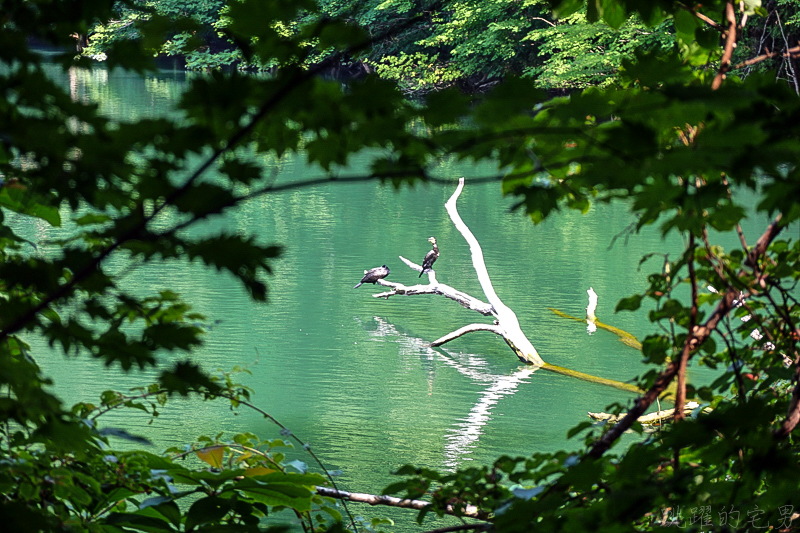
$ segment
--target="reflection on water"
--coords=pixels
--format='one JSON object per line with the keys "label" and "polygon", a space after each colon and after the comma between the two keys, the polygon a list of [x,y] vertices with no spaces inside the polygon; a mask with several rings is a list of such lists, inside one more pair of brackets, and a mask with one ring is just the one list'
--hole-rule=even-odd
{"label": "reflection on water", "polygon": [[[525,379],[529,377],[535,370],[530,367],[521,367],[508,376],[480,376],[492,384],[479,394],[479,400],[474,404],[466,418],[458,422],[457,428],[449,431],[447,437],[448,443],[445,449],[445,468],[455,470],[465,460],[471,460],[467,455],[477,445],[477,441],[482,434],[484,426],[492,419],[492,410],[504,396],[514,395],[520,385],[528,383]],[[463,370],[467,369],[457,368],[461,374],[471,375]],[[472,376],[475,380],[479,376]]]}
{"label": "reflection on water", "polygon": [[[445,436],[447,443],[444,448],[444,460],[442,468],[448,471],[455,471],[464,460],[472,460],[468,456],[482,434],[484,426],[491,420],[492,410],[503,396],[513,395],[521,384],[526,383],[525,379],[535,372],[535,368],[528,366],[519,367],[510,375],[495,375],[488,371],[488,364],[484,358],[473,354],[455,354],[445,349],[434,350],[429,344],[421,339],[400,334],[396,328],[379,317],[372,317],[379,326],[369,334],[383,337],[388,336],[397,337],[401,356],[411,356],[430,362],[435,360],[442,362],[477,384],[488,387],[478,393],[478,398],[465,418],[456,420]],[[429,394],[433,387],[433,365],[429,365]]]}

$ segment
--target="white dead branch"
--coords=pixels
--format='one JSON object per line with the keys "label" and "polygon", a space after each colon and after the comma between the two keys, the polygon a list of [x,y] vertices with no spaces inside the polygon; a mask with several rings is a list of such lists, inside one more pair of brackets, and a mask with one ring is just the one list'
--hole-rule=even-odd
{"label": "white dead branch", "polygon": [[[347,492],[326,487],[315,486],[316,493],[322,496],[354,502],[366,503],[370,505],[385,505],[395,507],[421,510],[431,506],[430,502],[419,500],[403,499],[389,496]],[[445,511],[448,514],[480,519],[484,519],[488,518],[489,514],[480,510],[474,505],[466,505],[462,508],[458,509],[452,505],[448,505]]]}
{"label": "white dead branch", "polygon": [[[475,324],[463,327],[435,341],[431,345],[438,346],[472,331],[490,331],[502,337],[522,361],[539,367],[545,364],[533,346],[522,331],[515,313],[503,303],[493,288],[484,260],[482,250],[477,240],[457,212],[456,202],[464,187],[464,178],[460,178],[457,189],[446,203],[445,207],[452,221],[469,245],[474,268],[488,303],[480,300],[437,281],[433,270],[428,272],[429,283],[410,286],[384,280],[377,281],[381,285],[392,289],[372,296],[379,298],[386,298],[397,295],[439,294],[456,301],[464,307],[495,318],[494,325]],[[421,266],[401,256],[401,260],[414,270],[422,272]]]}
{"label": "white dead branch", "polygon": [[590,335],[597,331],[597,318],[595,313],[597,306],[598,300],[598,296],[595,292],[591,286],[587,291],[589,302],[586,310],[587,312],[587,331]]}

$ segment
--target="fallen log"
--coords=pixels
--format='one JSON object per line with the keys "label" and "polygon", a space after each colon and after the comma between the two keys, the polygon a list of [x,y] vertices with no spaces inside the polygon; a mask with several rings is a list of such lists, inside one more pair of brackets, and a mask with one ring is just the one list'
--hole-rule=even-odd
{"label": "fallen log", "polygon": [[[364,493],[352,493],[326,487],[316,486],[315,489],[316,493],[322,496],[354,502],[365,503],[371,505],[383,505],[402,508],[422,510],[433,505],[431,502],[420,500],[405,499],[383,495],[376,495]],[[458,509],[451,505],[448,505],[445,510],[447,514],[485,520],[490,516],[488,512],[482,511],[473,505],[466,505],[465,507]]]}
{"label": "fallen log", "polygon": [[[637,420],[640,424],[647,425],[659,425],[673,419],[675,415],[675,409],[667,409],[640,416]],[[601,421],[606,421],[610,423],[615,423],[625,417],[627,413],[622,413],[618,415],[614,415],[609,413],[597,413],[587,412],[588,416],[594,420]],[[684,404],[683,410],[684,414],[690,414],[701,405],[698,402],[690,401]],[[710,412],[711,408],[704,408],[701,412]]]}

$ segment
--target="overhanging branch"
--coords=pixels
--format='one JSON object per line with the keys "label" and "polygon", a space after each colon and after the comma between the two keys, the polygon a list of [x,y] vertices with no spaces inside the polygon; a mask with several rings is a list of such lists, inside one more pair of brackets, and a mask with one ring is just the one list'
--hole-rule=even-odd
{"label": "overhanging branch", "polygon": [[[604,454],[623,433],[629,429],[633,424],[667,388],[677,374],[680,365],[680,361],[675,360],[668,364],[666,368],[658,377],[653,385],[640,397],[635,400],[633,408],[613,427],[599,439],[594,444],[587,453],[588,457],[598,458]],[[689,359],[696,351],[716,330],[721,320],[735,307],[734,302],[741,298],[741,294],[737,289],[729,288],[707,320],[701,325],[695,326],[685,342],[689,345]],[[758,258],[764,254],[769,246],[784,227],[781,223],[781,215],[778,215],[758,240],[748,254],[746,264],[755,265]]]}

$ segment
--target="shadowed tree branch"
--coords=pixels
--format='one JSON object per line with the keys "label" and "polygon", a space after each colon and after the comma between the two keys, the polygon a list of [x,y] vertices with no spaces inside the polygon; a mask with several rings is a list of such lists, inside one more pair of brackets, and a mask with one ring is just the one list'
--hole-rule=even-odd
{"label": "shadowed tree branch", "polygon": [[[677,374],[680,366],[680,360],[673,360],[656,379],[654,384],[640,397],[635,400],[633,408],[614,426],[599,439],[595,442],[587,453],[589,457],[598,458],[603,455],[624,432],[629,429],[638,418],[645,413],[652,404],[667,388]],[[721,320],[734,308],[734,304],[741,296],[738,290],[729,288],[707,320],[701,325],[695,326],[685,340],[684,349],[689,351],[689,359],[696,350],[717,328]],[[773,241],[784,227],[781,223],[781,215],[778,215],[758,240],[749,253],[746,264],[754,266],[758,257],[762,256]]]}

